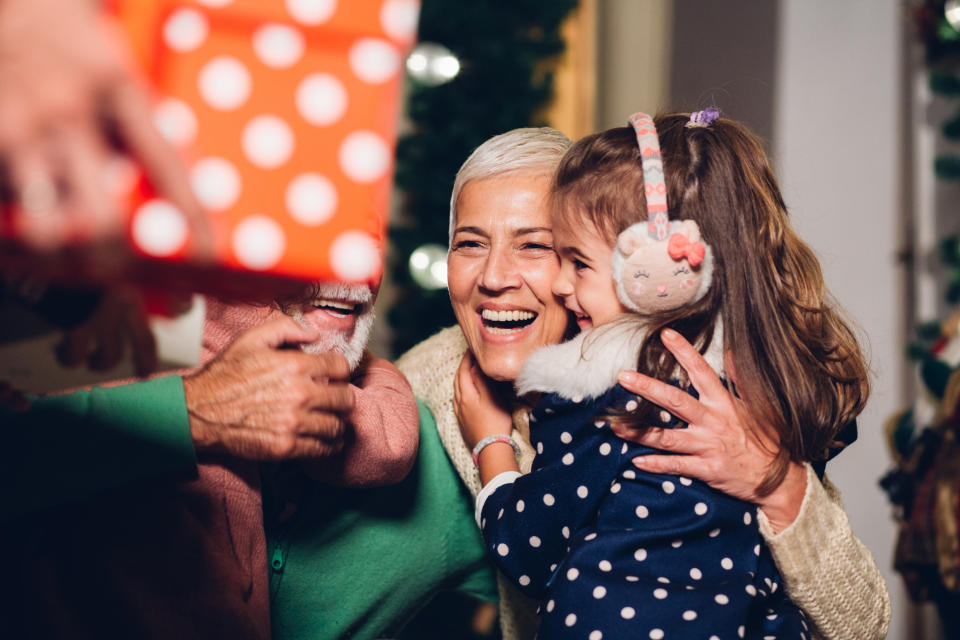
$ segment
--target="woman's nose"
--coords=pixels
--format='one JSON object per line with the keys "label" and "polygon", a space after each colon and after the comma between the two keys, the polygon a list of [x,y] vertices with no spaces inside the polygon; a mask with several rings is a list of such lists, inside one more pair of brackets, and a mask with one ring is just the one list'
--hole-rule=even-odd
{"label": "woman's nose", "polygon": [[486,289],[496,291],[520,286],[522,279],[518,266],[508,253],[494,251],[488,255],[481,275],[480,286]]}

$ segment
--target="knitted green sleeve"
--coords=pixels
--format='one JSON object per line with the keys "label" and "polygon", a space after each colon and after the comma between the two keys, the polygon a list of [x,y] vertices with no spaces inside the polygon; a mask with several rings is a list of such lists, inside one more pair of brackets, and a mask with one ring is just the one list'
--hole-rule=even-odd
{"label": "knitted green sleeve", "polygon": [[4,439],[0,451],[0,491],[2,495],[2,518],[9,518],[28,511],[81,500],[98,492],[156,478],[179,480],[196,474],[196,459],[191,439],[181,377],[169,376],[138,383],[31,399],[29,411],[21,413],[0,409],[0,433]]}
{"label": "knitted green sleeve", "polygon": [[807,488],[800,512],[793,524],[775,535],[762,511],[758,512],[759,525],[780,571],[791,599],[805,611],[813,625],[815,636],[824,640],[872,640],[886,638],[891,614],[890,600],[884,580],[870,551],[853,533],[836,489],[827,480],[822,483],[807,464]]}

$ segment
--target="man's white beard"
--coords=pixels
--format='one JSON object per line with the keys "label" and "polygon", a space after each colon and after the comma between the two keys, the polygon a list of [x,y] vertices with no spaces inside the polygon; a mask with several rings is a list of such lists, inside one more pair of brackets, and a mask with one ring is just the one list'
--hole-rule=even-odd
{"label": "man's white beard", "polygon": [[[316,299],[328,298],[339,299],[347,299],[363,304],[362,309],[356,317],[352,334],[348,337],[344,332],[328,332],[315,342],[301,345],[301,350],[307,353],[316,354],[334,351],[346,357],[352,372],[359,365],[372,332],[375,316],[373,305],[374,299],[371,289],[365,285],[347,285],[334,283],[318,285]],[[292,317],[300,326],[308,327],[303,318],[302,308],[298,307],[292,312]]]}

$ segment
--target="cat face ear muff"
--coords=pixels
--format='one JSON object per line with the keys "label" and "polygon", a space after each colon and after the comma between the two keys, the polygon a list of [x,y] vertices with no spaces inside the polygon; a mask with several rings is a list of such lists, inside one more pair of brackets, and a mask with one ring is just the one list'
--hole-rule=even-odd
{"label": "cat face ear muff", "polygon": [[694,220],[669,221],[664,174],[657,133],[652,117],[643,113],[636,113],[628,118],[635,131],[640,150],[647,208],[647,221],[631,225],[619,235],[612,259],[613,273],[617,294],[623,305],[636,312],[645,313],[673,310],[700,300],[709,289],[713,267],[713,258],[711,248],[702,242],[699,227]]}

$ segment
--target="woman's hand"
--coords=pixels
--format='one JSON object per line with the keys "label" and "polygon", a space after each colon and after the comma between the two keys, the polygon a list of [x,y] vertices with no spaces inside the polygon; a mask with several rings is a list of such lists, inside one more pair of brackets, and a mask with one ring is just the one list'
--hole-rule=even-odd
{"label": "woman's hand", "polygon": [[[755,503],[763,510],[775,532],[779,532],[791,524],[799,513],[806,487],[806,469],[801,465],[791,462],[785,478],[773,492],[761,497],[757,492],[774,460],[778,444],[767,435],[748,429],[742,416],[750,413],[743,402],[728,391],[701,355],[678,333],[666,328],[661,334],[663,342],[687,373],[692,384],[699,394],[699,400],[680,389],[635,372],[622,372],[619,379],[622,386],[671,412],[690,425],[685,429],[666,429],[655,427],[637,429],[621,426],[613,429],[620,437],[677,455],[644,455],[634,459],[635,466],[648,472],[676,474],[700,479],[719,491],[740,499]],[[728,353],[725,366],[731,380],[735,382],[735,371]]]}
{"label": "woman's hand", "polygon": [[[472,353],[468,351],[463,357],[454,380],[454,408],[464,440],[469,448],[473,449],[479,441],[488,436],[502,434],[509,436],[512,432],[512,417],[499,395],[491,387],[491,381],[481,370]],[[481,480],[484,485],[499,473],[519,470],[512,446],[504,442],[494,442],[483,449],[478,458]]]}

